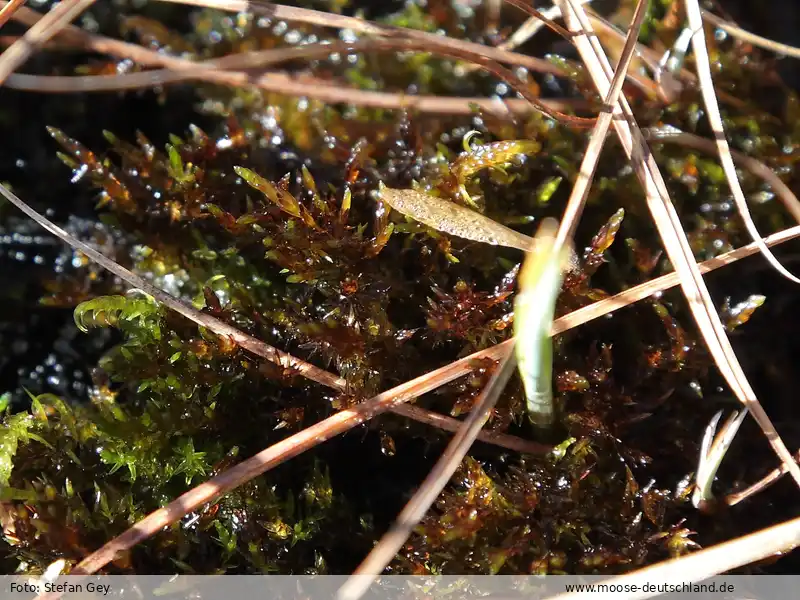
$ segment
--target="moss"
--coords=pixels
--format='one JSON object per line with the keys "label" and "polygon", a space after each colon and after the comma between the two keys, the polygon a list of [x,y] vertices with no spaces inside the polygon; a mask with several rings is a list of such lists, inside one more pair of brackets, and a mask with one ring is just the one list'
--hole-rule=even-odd
{"label": "moss", "polygon": [[[561,212],[588,138],[536,114],[526,119],[477,113],[461,120],[326,105],[312,100],[201,85],[197,91],[213,124],[205,131],[175,118],[175,129],[188,128],[162,148],[140,133],[128,139],[106,132],[107,151],[72,139],[69,128],[49,128],[77,187],[96,191],[98,218],[104,225],[92,234],[120,262],[192,305],[276,347],[337,372],[347,381],[347,392],[331,392],[248,354],[229,341],[184,320],[137,292],[122,295],[120,285],[87,266],[68,276],[51,275],[46,302],[75,308],[76,327],[117,329],[116,341],[93,366],[88,403],[69,403],[54,395],[39,395],[28,412],[6,412],[0,432],[0,479],[6,520],[4,558],[33,573],[60,557],[74,562],[188,488],[343,407],[509,337],[519,252],[450,236],[388,211],[376,196],[379,185],[423,190],[476,208],[497,221],[529,234],[538,220]],[[685,479],[694,467],[701,429],[721,402],[696,405],[697,394],[718,386],[679,293],[671,292],[557,337],[555,347],[556,393],[563,410],[554,453],[544,458],[510,455],[496,448],[477,448],[391,567],[393,571],[417,573],[616,573],[694,549]],[[348,572],[369,549],[387,523],[375,521],[365,500],[390,478],[392,464],[411,444],[439,450],[441,437],[387,415],[376,423],[381,441],[362,451],[382,453],[387,470],[349,490],[328,472],[346,470],[348,457],[316,451],[246,484],[116,560],[110,572],[260,573]],[[556,311],[562,315],[668,270],[637,185],[615,146],[608,145],[576,237],[581,267],[567,278]],[[713,159],[676,146],[665,146],[656,153],[698,258],[709,257],[747,241]],[[181,35],[142,17],[125,21],[127,30],[149,44],[205,58],[257,48],[280,47],[335,37],[330,31],[199,11],[191,33]],[[417,93],[484,95],[498,90],[486,74],[452,77],[457,63],[424,54],[308,62],[309,73],[342,79],[365,89],[414,89]],[[725,107],[734,145],[779,171],[789,185],[797,182],[797,102],[793,97],[785,114],[775,116],[757,108]],[[496,364],[480,360],[469,375],[417,400],[422,406],[458,417],[467,412]],[[699,97],[688,89],[672,106],[638,97],[633,106],[644,125],[668,124],[702,133]],[[387,21],[482,41],[476,17],[445,9],[425,13],[411,4]],[[722,86],[749,95],[761,80],[732,43],[717,46]],[[493,429],[530,437],[520,383],[510,383],[489,421]],[[744,193],[764,200],[752,209],[764,230],[785,225],[786,217],[757,179],[743,172]],[[743,326],[764,299],[755,295],[722,308],[729,328]],[[651,12],[647,39],[667,37],[669,14],[660,2]],[[590,98],[592,93],[577,70],[563,84]]]}

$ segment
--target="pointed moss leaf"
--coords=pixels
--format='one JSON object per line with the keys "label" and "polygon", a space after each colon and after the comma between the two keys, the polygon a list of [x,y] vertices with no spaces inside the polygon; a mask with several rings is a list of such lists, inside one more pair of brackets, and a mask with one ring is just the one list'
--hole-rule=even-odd
{"label": "pointed moss leaf", "polygon": [[320,213],[324,215],[329,213],[328,206],[326,202],[321,198],[315,181],[312,175],[306,166],[304,164],[301,169],[304,186],[311,192],[314,206],[318,209]]}
{"label": "pointed moss leaf", "polygon": [[277,191],[271,183],[247,168],[240,166],[234,166],[235,173],[241,177],[252,187],[261,192],[271,201],[275,204],[278,205]]}
{"label": "pointed moss leaf", "polygon": [[56,155],[65,165],[71,169],[75,170],[79,168],[80,164],[74,159],[70,156],[65,153],[58,151]]}
{"label": "pointed moss leaf", "polygon": [[[283,209],[283,207],[277,190],[273,184],[264,178],[258,175],[249,169],[239,166],[234,166],[234,171],[252,187],[260,192],[275,205]],[[300,217],[299,211],[293,216]]]}
{"label": "pointed moss leaf", "polygon": [[119,141],[116,135],[112,132],[104,129],[102,132],[103,137],[111,144],[114,145],[118,144]]}
{"label": "pointed moss leaf", "polygon": [[764,304],[766,297],[762,295],[750,295],[747,299],[739,303],[732,307],[725,306],[721,311],[726,329],[732,331],[750,320],[754,312]]}
{"label": "pointed moss leaf", "polygon": [[252,187],[260,192],[274,204],[289,214],[297,218],[302,218],[299,205],[292,195],[277,191],[279,190],[270,182],[249,169],[239,166],[234,166],[234,171]]}
{"label": "pointed moss leaf", "polygon": [[346,217],[351,207],[351,191],[349,187],[346,187],[344,193],[340,210],[340,216],[343,221]]}
{"label": "pointed moss leaf", "polygon": [[539,186],[536,192],[536,200],[541,205],[547,205],[559,187],[563,179],[561,176],[557,176],[549,178]]}
{"label": "pointed moss leaf", "polygon": [[218,206],[212,203],[206,203],[206,209],[214,216],[218,218],[223,217],[227,213]]}
{"label": "pointed moss leaf", "polygon": [[174,176],[177,174],[182,175],[184,171],[183,170],[183,161],[177,149],[172,145],[168,145],[167,148],[170,166]]}
{"label": "pointed moss leaf", "polygon": [[603,255],[613,243],[622,223],[625,214],[623,209],[619,209],[598,232],[592,240],[590,247],[586,252],[584,264],[584,271],[589,275],[593,274],[604,262]]}

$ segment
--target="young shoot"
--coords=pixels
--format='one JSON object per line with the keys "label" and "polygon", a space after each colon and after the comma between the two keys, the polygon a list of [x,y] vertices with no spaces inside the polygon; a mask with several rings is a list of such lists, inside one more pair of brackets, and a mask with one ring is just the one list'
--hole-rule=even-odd
{"label": "young shoot", "polygon": [[748,412],[746,408],[740,412],[735,411],[724,424],[721,430],[717,434],[717,427],[723,413],[722,410],[715,414],[705,431],[701,446],[696,477],[695,489],[692,498],[693,506],[702,512],[711,512],[716,503],[712,490],[712,486],[718,470],[742,423]]}
{"label": "young shoot", "polygon": [[527,254],[518,278],[519,290],[515,299],[514,314],[514,332],[516,339],[515,350],[519,369],[524,387],[530,419],[535,426],[547,429],[554,424],[556,416],[552,389],[553,351],[550,331],[554,317],[556,299],[561,287],[563,272],[567,265],[571,249],[566,247],[557,248],[554,243],[558,224],[552,219],[546,219],[542,224]]}

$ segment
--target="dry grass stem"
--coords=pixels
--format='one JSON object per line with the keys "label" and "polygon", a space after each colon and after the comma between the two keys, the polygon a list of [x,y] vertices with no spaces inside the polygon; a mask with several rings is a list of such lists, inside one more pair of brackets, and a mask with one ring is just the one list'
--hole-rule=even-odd
{"label": "dry grass stem", "polygon": [[[11,79],[10,86],[28,90],[55,92],[81,92],[117,89],[118,84],[132,80],[135,85],[160,85],[188,79],[198,79],[232,87],[250,86],[291,96],[310,97],[331,103],[341,103],[396,110],[406,109],[429,113],[450,114],[468,114],[475,112],[472,103],[491,112],[506,111],[503,100],[482,98],[445,98],[433,96],[408,96],[397,93],[364,91],[308,76],[293,76],[283,73],[268,73],[255,76],[245,72],[219,70],[218,64],[222,59],[211,61],[209,65],[167,55],[138,46],[86,33],[76,28],[69,28],[64,33],[74,39],[79,38],[95,51],[114,54],[143,64],[164,66],[181,74],[163,72],[149,75],[155,79],[149,81],[146,73],[124,75],[81,77],[49,77],[20,75]],[[519,110],[525,102],[528,111],[538,108],[553,118],[564,120],[577,127],[590,127],[596,120],[565,115],[561,110],[575,110],[585,103],[568,101],[543,102],[532,94],[513,72],[472,51],[443,45],[443,41],[426,42],[410,39],[385,39],[362,42],[371,48],[430,51],[465,60],[471,60],[488,69],[521,92],[525,99],[521,101],[514,99],[508,103]],[[307,56],[316,52],[326,56],[334,48],[321,44],[319,48],[285,49],[237,60],[253,61],[286,60],[300,55]],[[41,15],[28,9],[18,10],[14,18],[27,24],[36,23]]]}
{"label": "dry grass stem", "polygon": [[[324,27],[347,28],[360,33],[391,37],[408,36],[431,41],[441,40],[442,36],[406,28],[384,25],[362,19],[297,7],[292,7],[259,0],[158,0],[156,1],[210,8],[230,12],[251,12],[264,15],[272,18],[309,23]],[[531,7],[532,14],[556,33],[566,38],[570,38],[572,34],[536,9]],[[483,53],[491,59],[490,53],[493,49],[476,43],[448,38],[448,42],[467,49]]]}
{"label": "dry grass stem", "polygon": [[0,27],[4,26],[17,10],[24,5],[27,0],[9,0],[0,10]]}
{"label": "dry grass stem", "polygon": [[[390,412],[399,416],[403,416],[448,432],[457,432],[462,425],[464,421],[424,409],[413,404],[405,403],[390,408]],[[478,441],[525,454],[538,455],[544,454],[552,448],[548,445],[511,435],[488,430],[481,430],[478,435]]]}
{"label": "dry grass stem", "polygon": [[[731,156],[746,169],[763,180],[770,186],[792,216],[796,222],[800,223],[800,201],[787,185],[776,175],[774,171],[762,162],[739,152],[731,150]],[[660,143],[675,144],[713,154],[718,154],[718,146],[712,141],[693,134],[687,133],[674,129],[649,128],[642,131],[646,139],[656,140]]]}
{"label": "dry grass stem", "polygon": [[477,434],[484,426],[492,409],[515,369],[516,362],[512,344],[508,345],[504,355],[489,381],[477,399],[469,415],[416,492],[400,513],[390,529],[383,537],[340,589],[338,593],[339,600],[358,600],[366,591],[373,580],[368,576],[377,576],[385,569],[422,519],[455,472],[474,441]]}
{"label": "dry grass stem", "polygon": [[[784,476],[788,472],[782,464],[781,466],[773,470],[757,482],[738,492],[732,493],[725,496],[723,502],[729,506],[733,506],[766,490]],[[795,460],[800,462],[800,451],[795,453]]]}
{"label": "dry grass stem", "polygon": [[[77,93],[117,91],[132,87],[151,87],[194,79],[203,80],[233,87],[251,85],[267,91],[291,95],[287,90],[291,89],[301,97],[313,98],[330,103],[345,103],[358,106],[394,110],[410,110],[421,114],[442,115],[473,115],[476,109],[503,116],[509,113],[524,115],[537,111],[528,101],[514,98],[501,100],[478,97],[407,96],[401,93],[371,92],[345,86],[332,85],[329,81],[311,77],[303,77],[300,81],[282,74],[263,75],[253,79],[238,77],[237,73],[217,71],[215,75],[206,71],[189,73],[188,71],[179,73],[166,70],[151,78],[148,73],[88,76],[52,76],[17,74],[10,75],[7,88],[45,93]],[[589,110],[590,104],[579,99],[543,99],[538,102],[548,110],[557,112]]]}
{"label": "dry grass stem", "polygon": [[[750,411],[762,429],[774,451],[789,470],[796,482],[800,486],[800,468],[794,461],[753,391],[734,352],[695,260],[679,218],[670,201],[666,186],[653,157],[643,138],[629,105],[624,97],[614,108],[614,125],[623,148],[644,188],[648,205],[668,256],[680,278],[680,283],[701,333],[724,377],[738,398]],[[611,66],[596,38],[591,36],[592,28],[582,8],[570,0],[563,0],[562,11],[571,30],[584,33],[573,38],[578,50],[601,96],[607,96],[610,88]]]}
{"label": "dry grass stem", "polygon": [[[730,506],[735,505],[765,490],[787,474],[787,468],[783,464],[768,473],[768,474],[758,481],[745,489],[738,492],[727,495],[724,499],[724,503]],[[794,455],[795,460],[800,462],[800,449]]]}
{"label": "dry grass stem", "polygon": [[706,109],[708,119],[716,140],[720,160],[735,201],[738,211],[751,238],[761,245],[761,250],[765,257],[776,270],[789,280],[800,284],[800,279],[793,275],[776,259],[772,253],[761,241],[761,236],[753,220],[739,180],[724,130],[722,119],[715,93],[701,13],[698,0],[685,0],[688,24],[693,31],[692,44],[700,87]]}
{"label": "dry grass stem", "polygon": [[[659,73],[660,80],[657,84],[660,96],[665,102],[674,102],[684,87],[683,83],[696,84],[698,80],[695,74],[683,67],[673,73],[663,71],[660,62],[663,56],[651,48],[641,44],[637,44],[637,58],[643,62],[653,74]],[[609,36],[619,37],[623,35],[617,28],[608,21],[591,10],[585,13],[588,19],[596,29]],[[731,105],[741,109],[745,109],[749,106],[745,100],[724,92],[718,92],[718,98]]]}
{"label": "dry grass stem", "polygon": [[[75,93],[115,91],[143,87],[152,87],[194,79],[203,80],[234,87],[238,85],[253,85],[267,91],[286,93],[288,83],[301,96],[333,103],[345,103],[364,107],[414,111],[421,114],[444,115],[472,115],[477,109],[502,116],[509,114],[527,115],[537,110],[526,100],[513,98],[504,100],[475,97],[407,96],[400,93],[378,92],[368,92],[345,86],[335,86],[328,81],[306,76],[299,81],[280,74],[273,76],[260,75],[257,79],[233,83],[236,73],[218,72],[220,76],[210,75],[206,71],[193,73],[164,70],[151,77],[149,72],[119,75],[75,76],[53,76],[14,74],[10,76],[6,88],[45,93]],[[589,110],[590,104],[579,99],[543,99],[538,102],[547,109],[558,112]]]}
{"label": "dry grass stem", "polygon": [[[789,552],[800,545],[800,518],[796,518],[751,534],[678,558],[673,559],[623,575],[603,580],[597,584],[628,586],[638,585],[640,591],[646,583],[686,581],[697,582],[713,576],[775,555]],[[583,600],[586,596],[585,592],[557,594],[546,600]],[[659,592],[649,592],[625,593],[625,600],[638,600],[653,597]]]}
{"label": "dry grass stem", "polygon": [[[505,50],[512,50],[522,45],[527,42],[539,31],[546,25],[537,17],[530,17],[519,27],[504,41],[495,47]],[[561,17],[561,9],[556,5],[540,11],[541,14],[552,20],[557,19]],[[592,0],[579,0],[582,5],[589,4]]]}
{"label": "dry grass stem", "polygon": [[757,46],[775,53],[798,59],[800,59],[800,48],[777,42],[769,39],[749,32],[707,11],[702,11],[702,18],[706,21],[721,29],[736,38],[747,43]]}
{"label": "dry grass stem", "polygon": [[[323,27],[346,28],[362,34],[395,38],[400,37],[411,38],[432,43],[443,43],[454,49],[479,53],[489,59],[512,65],[524,67],[536,72],[562,75],[561,69],[547,60],[507,51],[499,47],[492,47],[440,35],[399,27],[389,26],[365,20],[308,9],[255,1],[237,0],[158,0],[158,1],[207,7],[230,12],[250,11],[277,19],[309,23]],[[568,38],[572,35],[557,24],[529,5],[525,5],[528,12],[540,22],[562,36]],[[658,94],[658,87],[652,81],[635,73],[628,74],[632,83],[650,95]],[[470,68],[466,66],[465,72],[469,72]]]}
{"label": "dry grass stem", "polygon": [[[0,84],[28,58],[33,52],[59,32],[63,28],[94,3],[95,0],[63,0],[28,30],[22,37],[3,52],[0,56]],[[14,17],[21,7],[21,3],[6,15]],[[10,3],[5,3],[4,10],[8,7]]]}
{"label": "dry grass stem", "polygon": [[[409,38],[437,44],[445,44],[454,49],[481,54],[487,58],[508,64],[524,67],[536,72],[559,75],[561,70],[547,60],[489,47],[476,43],[421,31],[381,24],[363,19],[298,7],[293,7],[264,2],[256,2],[244,0],[159,0],[157,1],[210,8],[233,13],[247,11],[277,19],[305,23],[327,28],[348,29],[360,34],[388,38]],[[566,36],[570,35],[559,27]]]}
{"label": "dry grass stem", "polygon": [[[553,334],[557,334],[618,310],[640,300],[673,287],[680,285],[681,279],[677,272],[673,272],[643,283],[610,297],[591,304],[561,317],[555,320]],[[704,274],[725,266],[742,259],[759,253],[759,247],[754,243],[747,245],[698,264],[699,271]],[[768,237],[764,241],[770,246],[779,244],[800,237],[800,226],[796,226]]]}
{"label": "dry grass stem", "polygon": [[[590,135],[589,142],[564,212],[556,239],[556,248],[571,242],[590,190],[591,186],[612,119],[612,111],[606,110],[600,114],[596,124]],[[636,9],[619,64],[614,74],[609,93],[605,98],[605,105],[610,108],[618,103],[627,71],[633,58],[640,30],[646,14],[647,2],[643,0],[638,0]]]}

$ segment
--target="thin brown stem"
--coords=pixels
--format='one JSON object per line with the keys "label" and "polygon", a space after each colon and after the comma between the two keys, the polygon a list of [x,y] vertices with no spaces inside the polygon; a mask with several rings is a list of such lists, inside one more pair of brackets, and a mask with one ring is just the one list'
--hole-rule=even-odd
{"label": "thin brown stem", "polygon": [[[783,477],[788,471],[783,464],[768,473],[767,475],[745,489],[738,492],[732,493],[726,496],[723,501],[729,506],[733,506],[764,491]],[[800,449],[794,455],[795,461],[800,461]]]}
{"label": "thin brown stem", "polygon": [[[563,75],[561,68],[546,60],[508,51],[499,47],[494,48],[468,41],[406,28],[385,25],[369,21],[302,8],[286,6],[264,2],[241,0],[160,0],[158,1],[207,7],[232,12],[250,11],[277,19],[307,23],[324,27],[347,28],[359,33],[370,35],[395,38],[400,37],[445,44],[450,47],[479,53],[495,61],[526,68],[534,72]],[[562,27],[529,5],[528,11],[541,23],[569,40],[571,34]],[[655,96],[658,92],[657,87],[652,81],[635,73],[628,73],[629,80],[646,93]]]}
{"label": "thin brown stem", "polygon": [[[799,517],[747,535],[671,560],[599,582],[595,585],[606,585],[608,589],[648,589],[647,583],[656,582],[698,582],[720,573],[725,573],[745,565],[750,564],[771,556],[787,553],[800,545],[800,517]],[[547,600],[582,600],[586,598],[586,592],[569,592],[549,597]],[[654,591],[625,594],[626,598],[645,599],[661,593],[655,590],[656,586],[652,586]]]}
{"label": "thin brown stem", "polygon": [[[685,0],[685,4],[689,26],[694,32],[692,39],[696,68],[707,116],[717,144],[720,161],[741,218],[754,242],[760,243],[761,236],[750,213],[736,170],[727,140],[712,77],[702,18],[698,0]],[[774,256],[766,246],[761,247],[763,255],[778,272],[791,281],[800,284],[800,279],[788,271]]]}
{"label": "thin brown stem", "polygon": [[489,414],[514,371],[516,363],[513,344],[508,346],[504,355],[489,381],[477,399],[468,417],[420,486],[418,490],[401,511],[391,528],[383,537],[340,589],[338,593],[339,600],[358,600],[372,583],[371,577],[379,575],[391,561],[411,534],[453,475],[474,441],[475,437],[485,424]]}
{"label": "thin brown stem", "polygon": [[[623,97],[614,108],[615,116],[614,125],[623,148],[644,188],[648,206],[666,251],[680,278],[682,289],[700,331],[719,369],[739,400],[746,406],[761,428],[776,454],[786,466],[800,487],[800,470],[756,396],[734,352],[692,253],[686,234],[669,196],[664,180],[642,135],[629,104]],[[574,38],[576,46],[599,92],[604,95],[608,93],[613,72],[604,51],[595,38],[591,36],[592,28],[583,9],[572,0],[562,0],[562,12],[570,29],[582,33]]]}
{"label": "thin brown stem", "polygon": [[[557,334],[613,312],[652,295],[680,285],[681,279],[676,271],[630,288],[613,296],[596,302],[556,319],[554,323],[553,334]],[[755,242],[703,262],[697,265],[699,272],[704,274],[728,265],[742,259],[759,253],[759,249]],[[773,246],[800,237],[800,226],[796,226],[764,238],[766,245]]]}
{"label": "thin brown stem", "polygon": [[[205,7],[230,12],[252,12],[273,18],[307,23],[325,27],[348,28],[361,33],[391,37],[404,36],[431,41],[444,36],[405,28],[386,25],[351,17],[303,8],[293,7],[257,0],[157,0],[162,2]],[[573,35],[560,25],[531,7],[531,13],[538,18],[553,31],[567,40]],[[466,41],[447,38],[446,43],[459,46],[466,50],[479,51],[487,49],[482,45]],[[508,63],[508,59],[498,59]]]}
{"label": "thin brown stem", "polygon": [[[378,108],[421,110],[428,112],[444,112],[453,107],[472,110],[461,98],[453,102],[446,98],[406,96],[383,92],[364,91],[337,85],[311,77],[295,77],[282,73],[268,73],[257,76],[244,72],[222,71],[218,67],[220,59],[209,65],[169,56],[134,45],[84,33],[74,28],[64,32],[71,37],[79,36],[93,49],[103,52],[110,51],[143,64],[158,64],[176,71],[182,71],[187,76],[234,87],[251,86],[292,96],[313,97],[326,102],[353,104]],[[475,63],[506,81],[537,109],[552,117],[579,127],[591,126],[595,120],[569,116],[539,100],[513,72],[480,54],[455,46],[445,45],[433,36],[435,41],[407,39],[385,39],[359,42],[370,49],[429,51]],[[297,49],[280,49],[269,54],[265,52],[256,57],[243,57],[239,60],[283,61],[296,56],[308,56],[317,53],[325,55],[332,51],[331,44]],[[73,84],[63,79],[50,79],[50,91],[62,91],[57,87],[67,82],[69,91],[75,91]],[[35,23],[39,15],[32,10],[18,11],[19,19]],[[150,81],[142,74],[131,74],[137,83],[162,84],[159,80]],[[30,76],[20,76],[14,82],[16,86],[31,85]],[[476,104],[490,107],[503,104],[499,101],[480,99]],[[174,82],[173,75],[164,74],[166,83]],[[358,44],[341,44],[345,50]]]}
{"label": "thin brown stem", "polygon": [[10,0],[7,4],[0,9],[0,27],[4,26],[17,10],[24,5],[27,0]]}
{"label": "thin brown stem", "polygon": [[[40,21],[33,26],[17,41],[5,50],[0,56],[0,84],[22,64],[23,64],[32,53],[56,34],[90,6],[94,3],[95,0],[63,0],[42,17]],[[20,10],[21,4],[7,16],[14,17]],[[9,6],[5,3],[4,8]]]}
{"label": "thin brown stem", "polygon": [[[543,28],[544,24],[538,17],[531,16],[504,41],[495,47],[505,50],[512,50],[524,44],[528,41],[539,31]],[[556,4],[551,7],[540,12],[552,20],[562,17],[560,9]],[[590,0],[579,0],[583,5],[592,1]]]}
{"label": "thin brown stem", "polygon": [[[556,246],[560,248],[572,240],[589,193],[590,189],[613,116],[610,109],[601,113],[591,134],[590,139],[563,215],[556,238]],[[618,103],[627,71],[633,57],[638,37],[646,12],[647,2],[639,0],[622,54],[611,84],[610,90],[605,100],[605,105],[610,108]]]}
{"label": "thin brown stem", "polygon": [[[231,86],[254,85],[260,89],[288,95],[289,89],[301,97],[312,98],[331,103],[346,103],[359,106],[392,110],[408,110],[422,114],[441,115],[473,115],[476,109],[499,115],[513,114],[526,115],[537,110],[528,101],[515,98],[501,100],[478,97],[409,96],[399,93],[362,91],[348,86],[333,86],[330,81],[307,76],[297,81],[281,74],[259,76],[255,80],[243,77],[236,81],[235,73],[223,72],[216,76],[207,73],[185,74],[165,70],[162,74],[175,73],[177,77],[171,78],[168,74],[162,82],[146,73],[122,75],[76,76],[49,76],[18,74],[10,75],[6,88],[45,93],[73,93],[117,91],[134,87],[150,87],[190,79],[198,79]],[[540,104],[553,112],[589,110],[590,106],[588,102],[578,99],[542,99]],[[128,86],[132,79],[136,75],[135,85]]]}
{"label": "thin brown stem", "polygon": [[798,59],[800,59],[800,48],[781,43],[775,41],[749,32],[707,11],[702,11],[702,19],[723,30],[732,36],[740,40],[775,53]]}
{"label": "thin brown stem", "polygon": [[[275,64],[296,58],[308,58],[328,55],[334,52],[348,53],[370,51],[407,51],[430,52],[440,55],[469,61],[506,82],[536,109],[552,118],[573,126],[582,127],[591,126],[596,120],[571,116],[552,109],[531,92],[523,81],[510,70],[493,61],[475,53],[447,47],[439,43],[409,39],[380,39],[349,43],[316,44],[295,48],[283,48],[242,55],[236,60],[246,68],[261,67]],[[297,86],[297,78],[282,73],[267,73],[256,77],[244,72],[221,71],[220,67],[233,62],[229,59],[217,59],[207,64],[172,58],[170,68],[180,72],[159,74],[140,73],[118,76],[94,76],[82,79],[82,83],[91,82],[95,84],[111,81],[115,85],[122,81],[133,81],[138,87],[143,84],[152,86],[170,83],[193,77],[234,86],[251,86],[292,95],[304,95],[293,89]],[[329,94],[328,101],[351,102],[358,90],[327,84],[325,88]],[[28,80],[24,75],[13,79],[11,84],[19,88]],[[48,91],[59,91],[54,86]],[[87,91],[85,86],[78,91]]]}

